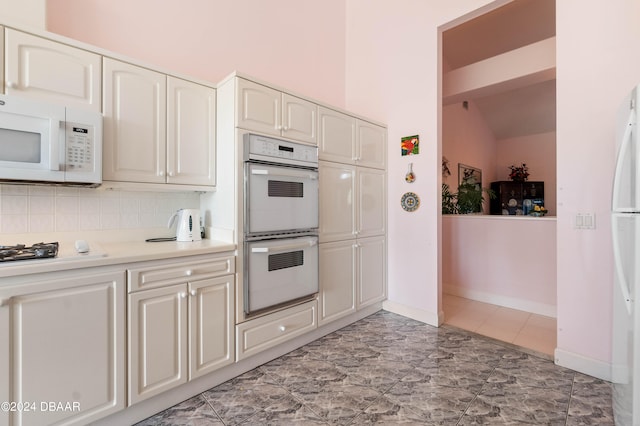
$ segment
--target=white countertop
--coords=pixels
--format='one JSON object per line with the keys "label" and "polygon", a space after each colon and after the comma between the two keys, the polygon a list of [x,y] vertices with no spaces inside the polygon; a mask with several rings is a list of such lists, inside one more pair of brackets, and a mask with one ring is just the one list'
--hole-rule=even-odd
{"label": "white countertop", "polygon": [[42,259],[15,261],[0,263],[0,285],[2,285],[1,279],[16,276],[51,272],[129,263],[142,261],[159,260],[186,256],[221,253],[236,250],[236,244],[206,239],[201,241],[191,242],[177,242],[173,241],[165,242],[123,241],[99,242],[88,240],[90,251],[86,254],[75,253],[74,242],[60,242],[58,257],[49,259]]}

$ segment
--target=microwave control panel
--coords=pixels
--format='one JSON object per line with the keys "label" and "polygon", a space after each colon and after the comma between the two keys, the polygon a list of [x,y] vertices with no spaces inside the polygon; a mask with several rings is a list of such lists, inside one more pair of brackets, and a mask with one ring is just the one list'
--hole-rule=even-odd
{"label": "microwave control panel", "polygon": [[95,150],[94,141],[94,130],[93,126],[89,126],[77,123],[71,123],[67,122],[66,134],[65,153],[67,169],[79,171],[93,171],[94,155]]}

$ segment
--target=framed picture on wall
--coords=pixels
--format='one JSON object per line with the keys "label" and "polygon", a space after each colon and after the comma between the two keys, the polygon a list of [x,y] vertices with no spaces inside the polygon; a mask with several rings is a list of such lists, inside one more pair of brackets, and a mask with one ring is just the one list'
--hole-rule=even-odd
{"label": "framed picture on wall", "polygon": [[475,186],[479,191],[482,187],[482,173],[481,169],[459,163],[458,166],[458,176],[459,186],[465,184],[469,184]]}

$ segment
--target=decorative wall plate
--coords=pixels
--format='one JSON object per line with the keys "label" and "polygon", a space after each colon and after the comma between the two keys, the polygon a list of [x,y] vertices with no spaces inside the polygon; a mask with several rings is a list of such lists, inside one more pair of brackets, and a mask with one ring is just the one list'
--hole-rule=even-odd
{"label": "decorative wall plate", "polygon": [[407,192],[402,196],[401,200],[401,204],[402,208],[406,211],[411,212],[415,211],[419,206],[420,202],[419,197],[415,193],[411,192]]}

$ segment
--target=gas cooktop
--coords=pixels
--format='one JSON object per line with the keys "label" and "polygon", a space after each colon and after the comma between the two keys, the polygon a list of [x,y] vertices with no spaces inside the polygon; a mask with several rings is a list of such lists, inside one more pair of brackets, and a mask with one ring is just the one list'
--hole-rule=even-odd
{"label": "gas cooktop", "polygon": [[50,243],[37,243],[30,246],[25,246],[24,244],[20,244],[12,246],[0,246],[0,262],[37,259],[53,258],[57,256],[58,250],[58,242],[54,242]]}

